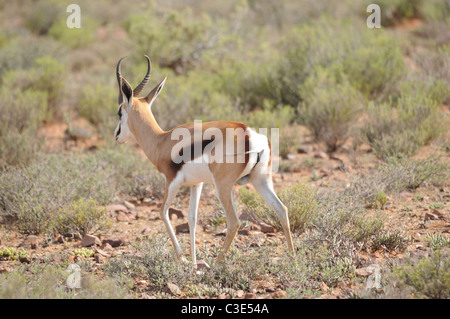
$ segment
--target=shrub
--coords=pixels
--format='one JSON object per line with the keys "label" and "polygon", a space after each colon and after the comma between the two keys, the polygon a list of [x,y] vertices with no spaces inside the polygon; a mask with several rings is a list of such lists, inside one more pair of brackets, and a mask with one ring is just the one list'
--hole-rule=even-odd
{"label": "shrub", "polygon": [[367,125],[362,130],[362,134],[369,144],[377,157],[381,159],[403,155],[410,156],[415,155],[422,146],[439,136],[442,130],[442,123],[439,118],[437,103],[428,97],[422,96],[408,96],[402,95],[394,107],[389,104],[372,105],[368,110],[369,118]]}
{"label": "shrub", "polygon": [[4,76],[3,81],[5,87],[11,90],[22,90],[22,91],[30,89],[37,91],[46,93],[47,100],[44,105],[46,105],[45,120],[50,121],[55,118],[60,118],[61,114],[61,105],[65,82],[66,72],[65,66],[50,56],[43,56],[35,60],[32,68],[26,70],[12,71],[7,72]]}
{"label": "shrub", "polygon": [[406,75],[406,69],[401,51],[396,41],[391,37],[383,33],[376,36],[367,33],[363,35],[360,46],[353,51],[349,52],[349,56],[345,60],[343,65],[347,76],[351,84],[368,98],[380,101],[387,100],[389,96],[397,93],[400,80]]}
{"label": "shrub", "polygon": [[117,103],[115,103],[115,98],[117,94],[117,90],[110,86],[106,86],[99,84],[95,86],[87,86],[83,88],[82,92],[82,96],[81,100],[79,104],[79,114],[94,124],[97,125],[105,122],[107,118],[111,116],[116,115],[117,111]]}
{"label": "shrub", "polygon": [[399,80],[404,76],[406,71],[401,52],[395,40],[384,32],[371,32],[365,28],[354,28],[352,23],[357,23],[350,20],[341,21],[324,18],[320,18],[307,25],[303,25],[293,29],[286,37],[282,38],[280,46],[286,48],[286,52],[275,68],[273,83],[276,83],[282,103],[297,106],[304,98],[301,89],[307,78],[319,68],[336,68],[336,64],[344,66],[339,72],[348,79],[349,83],[363,93],[365,97],[378,100],[385,100],[389,95],[396,92]]}
{"label": "shrub", "polygon": [[[317,202],[315,198],[315,192],[311,188],[304,184],[297,184],[297,185],[289,187],[278,194],[280,199],[284,204],[287,207],[291,230],[297,233],[302,233],[314,218],[317,208]],[[268,209],[262,197],[258,194],[251,192],[247,189],[243,187],[239,189],[240,198],[252,215],[271,225],[277,229],[282,231],[282,227],[279,221],[279,218],[276,213],[270,209]]]}
{"label": "shrub", "polygon": [[[125,29],[133,38],[136,49],[140,56],[152,51],[153,61],[157,61],[161,67],[165,67],[173,69],[178,74],[182,74],[191,69],[197,63],[201,60],[203,52],[214,47],[217,41],[219,35],[219,31],[222,23],[220,19],[213,20],[205,13],[198,17],[194,15],[192,9],[188,8],[179,11],[175,10],[171,10],[164,12],[159,16],[154,16],[150,18],[148,14],[138,14],[131,15],[125,24]],[[159,27],[162,25],[166,26],[163,28]]]}
{"label": "shrub", "polygon": [[428,0],[423,2],[421,12],[423,17],[428,21],[440,21],[450,23],[450,2],[447,0]]}
{"label": "shrub", "polygon": [[0,121],[2,124],[0,127],[0,171],[9,165],[26,165],[32,160],[41,145],[41,139],[38,133],[38,129],[43,118],[47,110],[46,100],[48,95],[44,92],[39,92],[32,90],[26,90],[22,92],[15,91],[2,87],[0,91],[2,110],[0,113]]}
{"label": "shrub", "polygon": [[403,284],[411,288],[415,297],[421,298],[442,299],[446,299],[450,297],[450,260],[447,252],[441,250],[434,253],[429,258],[424,258],[416,262],[407,264],[403,266],[394,267],[394,272],[400,281]]}
{"label": "shrub", "polygon": [[386,231],[382,231],[376,234],[373,239],[371,248],[374,250],[381,249],[388,251],[402,251],[406,248],[408,241],[404,237],[401,231],[399,230],[394,232]]}
{"label": "shrub", "polygon": [[391,26],[406,19],[416,18],[421,17],[421,11],[424,0],[397,0],[389,1],[383,0],[376,3],[380,5],[382,15],[381,18],[381,22],[383,26]]}
{"label": "shrub", "polygon": [[[131,177],[133,172],[142,161],[138,158],[116,150],[105,149],[96,153],[83,155],[74,153],[70,157],[61,155],[51,155],[40,157],[24,169],[16,168],[11,168],[0,174],[0,215],[10,220],[17,220],[17,227],[24,232],[38,233],[45,232],[51,229],[51,218],[60,210],[68,209],[72,203],[78,200],[91,198],[101,205],[107,204],[119,190],[125,190],[129,188],[128,181]],[[80,225],[65,225],[69,228],[74,227],[81,228],[90,226],[83,223],[83,213],[81,209],[87,203],[82,201],[71,208],[79,209],[79,214],[74,216],[75,220]],[[93,211],[92,218],[96,214],[101,215],[101,211]]]}
{"label": "shrub", "polygon": [[388,193],[394,195],[404,190],[410,189],[415,189],[426,183],[435,184],[445,183],[448,178],[448,170],[445,164],[437,158],[431,157],[421,160],[417,160],[405,158],[389,158],[386,162],[381,164],[374,170],[362,177],[353,178],[350,182],[350,186],[344,192],[345,195],[349,196],[363,205],[372,208],[381,208],[386,202]]}
{"label": "shrub", "polygon": [[436,234],[429,233],[431,234],[427,234],[425,238],[425,242],[427,245],[429,247],[436,251],[443,247],[449,247],[450,245],[450,239],[446,236],[439,233],[434,233]]}
{"label": "shrub", "polygon": [[301,89],[303,100],[299,108],[299,115],[302,121],[312,132],[317,141],[323,141],[326,145],[329,151],[334,151],[345,143],[349,135],[351,127],[362,108],[362,98],[357,90],[352,87],[345,78],[342,78],[342,73],[335,74],[322,68],[320,68],[305,80],[304,86]]}
{"label": "shrub", "polygon": [[46,1],[44,2],[37,2],[34,4],[28,3],[24,6],[28,8],[24,13],[24,24],[30,31],[39,35],[46,35],[53,24],[61,14],[61,13],[66,11],[64,9],[58,1]]}
{"label": "shrub", "polygon": [[[423,53],[415,55],[415,59],[417,63],[421,68],[424,75],[429,78],[428,82],[431,82],[427,91],[426,90],[427,96],[435,97],[437,103],[448,102],[450,101],[450,45],[445,45],[435,50],[429,50]],[[416,91],[416,93],[420,91]]]}
{"label": "shrub", "polygon": [[74,49],[86,46],[91,43],[94,39],[94,33],[97,26],[96,21],[88,17],[83,16],[82,23],[81,21],[82,27],[80,28],[68,28],[66,24],[66,18],[59,19],[52,25],[48,32],[49,35],[63,44],[73,49]]}
{"label": "shrub", "polygon": [[[19,70],[30,69],[34,65],[37,58],[48,56],[60,56],[64,54],[64,50],[60,47],[56,41],[47,37],[36,37],[28,35],[23,35],[25,36],[16,37],[9,40],[0,50],[0,79],[4,82],[3,77],[6,72],[13,70]],[[25,51],[24,48],[28,48]]]}
{"label": "shrub", "polygon": [[60,234],[67,235],[79,234],[80,235],[96,233],[96,231],[103,230],[111,226],[111,223],[107,216],[105,207],[100,207],[96,201],[92,199],[87,199],[81,198],[63,207],[57,211],[51,219],[51,227]]}
{"label": "shrub", "polygon": [[8,273],[0,274],[0,298],[5,299],[81,299],[112,299],[133,298],[134,294],[131,291],[130,283],[126,281],[119,281],[110,277],[102,278],[98,278],[88,273],[83,272],[81,279],[81,289],[69,289],[66,284],[69,275],[66,269],[52,265],[44,265],[33,264]]}
{"label": "shrub", "polygon": [[83,88],[81,95],[81,99],[78,105],[78,111],[80,115],[88,120],[97,127],[103,139],[109,142],[114,142],[113,132],[118,123],[117,112],[118,107],[117,100],[117,90],[113,87],[100,84],[93,86],[89,85]]}

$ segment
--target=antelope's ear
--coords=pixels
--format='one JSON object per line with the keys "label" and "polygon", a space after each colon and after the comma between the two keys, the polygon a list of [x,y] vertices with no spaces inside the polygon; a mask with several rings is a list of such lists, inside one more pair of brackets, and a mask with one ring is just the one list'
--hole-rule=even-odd
{"label": "antelope's ear", "polygon": [[150,105],[152,104],[159,94],[163,87],[167,78],[167,76],[145,97],[146,102]]}
{"label": "antelope's ear", "polygon": [[133,90],[128,82],[122,77],[121,76],[120,83],[120,96],[122,100],[127,106],[128,110],[131,108],[132,104],[133,94]]}

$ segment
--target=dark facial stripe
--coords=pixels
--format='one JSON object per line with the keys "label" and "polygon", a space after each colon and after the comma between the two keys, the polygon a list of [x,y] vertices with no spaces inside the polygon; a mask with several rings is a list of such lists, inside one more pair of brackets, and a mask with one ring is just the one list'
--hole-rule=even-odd
{"label": "dark facial stripe", "polygon": [[117,138],[120,134],[121,132],[121,125],[120,124],[116,135]]}

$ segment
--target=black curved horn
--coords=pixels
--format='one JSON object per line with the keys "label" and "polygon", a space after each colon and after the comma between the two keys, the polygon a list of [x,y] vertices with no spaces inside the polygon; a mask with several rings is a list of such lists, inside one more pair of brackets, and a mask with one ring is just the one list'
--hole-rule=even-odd
{"label": "black curved horn", "polygon": [[118,62],[116,70],[116,75],[119,86],[120,86],[120,78],[122,77],[121,73],[121,69],[120,67],[122,60],[126,58],[126,56],[125,56],[121,58]]}
{"label": "black curved horn", "polygon": [[138,86],[133,90],[134,94],[134,96],[138,96],[147,83],[150,77],[151,73],[151,63],[150,59],[146,54],[145,57],[147,60],[148,66],[147,73],[144,78]]}

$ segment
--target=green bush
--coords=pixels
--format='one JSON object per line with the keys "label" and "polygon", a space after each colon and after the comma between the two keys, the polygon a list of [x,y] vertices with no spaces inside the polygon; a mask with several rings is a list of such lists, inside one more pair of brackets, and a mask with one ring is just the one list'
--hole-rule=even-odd
{"label": "green bush", "polygon": [[396,93],[398,81],[404,76],[406,71],[401,52],[395,40],[386,33],[382,31],[375,33],[366,28],[354,28],[354,24],[359,22],[351,20],[333,20],[329,18],[321,18],[313,21],[312,23],[295,28],[281,40],[280,47],[286,47],[284,57],[277,64],[272,82],[277,85],[281,101],[285,104],[296,106],[304,99],[301,89],[307,78],[319,68],[332,68],[336,69],[335,65],[343,65],[340,77],[346,77],[351,85],[361,91],[368,99],[385,100],[391,94]]}
{"label": "green bush", "polygon": [[51,219],[51,227],[60,234],[67,235],[80,234],[78,235],[92,234],[98,231],[106,229],[111,225],[111,223],[107,216],[105,207],[100,207],[96,201],[92,199],[87,199],[81,198],[63,207],[57,211]]}
{"label": "green bush", "polygon": [[421,17],[421,14],[423,3],[428,1],[418,0],[382,0],[377,2],[381,9],[381,22],[383,26],[391,26],[406,19],[417,18]]}
{"label": "green bush", "polygon": [[[91,198],[101,205],[107,204],[119,190],[126,190],[130,188],[132,174],[143,161],[139,158],[117,150],[105,149],[96,153],[84,154],[72,154],[71,156],[57,155],[40,156],[26,168],[11,168],[3,172],[0,176],[0,215],[9,220],[17,220],[17,226],[21,231],[29,233],[39,233],[49,231],[52,226],[50,222],[54,214],[69,207],[78,200]],[[67,225],[67,227],[84,227],[82,221],[82,211],[81,215],[75,216],[80,225]],[[71,208],[81,209],[81,201]]]}
{"label": "green bush", "polygon": [[[8,38],[7,43],[0,49],[0,77],[1,83],[5,84],[3,77],[6,72],[13,70],[25,70],[33,67],[37,58],[48,56],[54,57],[63,55],[64,52],[55,40],[47,37],[36,37],[29,35],[24,35],[24,36]],[[24,48],[28,48],[25,51]]]}
{"label": "green bush", "polygon": [[162,67],[171,68],[178,74],[183,74],[201,61],[203,52],[215,47],[221,25],[221,20],[217,18],[214,22],[205,12],[199,16],[195,16],[191,8],[187,8],[183,10],[169,10],[159,15],[149,16],[148,13],[131,15],[125,24],[126,31],[132,36],[134,45],[140,57],[146,54],[152,53],[152,60],[157,62]]}
{"label": "green bush", "polygon": [[0,121],[2,124],[0,127],[0,171],[9,165],[26,165],[33,159],[36,153],[40,149],[41,143],[41,138],[38,134],[39,127],[47,111],[47,96],[46,92],[35,91],[30,89],[22,92],[15,91],[2,87],[0,90],[2,109],[0,113]]}
{"label": "green bush", "polygon": [[115,115],[116,115],[118,106],[115,99],[117,95],[117,91],[114,87],[98,84],[95,86],[87,86],[83,88],[82,93],[82,97],[78,107],[80,115],[88,120],[93,124],[98,125],[107,121],[107,118],[112,116],[116,119]]}
{"label": "green bush", "polygon": [[66,18],[65,17],[56,21],[51,27],[48,32],[49,35],[63,44],[73,49],[74,49],[86,46],[93,42],[95,38],[95,34],[94,34],[97,24],[94,20],[88,17],[83,16],[81,23],[81,28],[68,28],[66,22]]}
{"label": "green bush", "polygon": [[440,21],[450,23],[450,1],[446,0],[428,0],[424,1],[421,9],[421,13],[425,20],[430,21]]}
{"label": "green bush", "polygon": [[405,75],[406,71],[402,53],[396,41],[390,36],[384,33],[380,33],[375,36],[373,33],[369,33],[365,30],[368,33],[363,33],[360,45],[354,51],[350,51],[344,62],[344,70],[351,84],[368,98],[375,100],[387,100],[389,96],[397,93],[398,89],[398,84]]}
{"label": "green bush", "polygon": [[390,158],[385,162],[377,166],[375,170],[365,173],[364,176],[355,177],[350,180],[350,186],[343,193],[364,206],[370,208],[382,208],[387,200],[387,195],[395,195],[404,190],[413,190],[425,184],[441,185],[448,179],[449,173],[448,169],[445,164],[439,158],[431,157],[421,160],[410,159],[405,157],[403,158]]}
{"label": "green bush", "polygon": [[23,267],[20,269],[0,274],[0,298],[5,299],[107,299],[117,299],[132,298],[136,296],[131,292],[130,281],[119,281],[110,277],[98,278],[86,272],[82,272],[81,281],[81,289],[69,289],[67,285],[67,279],[70,274],[62,267],[51,265],[41,265],[32,263],[30,266]]}
{"label": "green bush", "polygon": [[310,129],[317,141],[322,141],[326,144],[328,151],[334,151],[345,143],[349,135],[352,126],[362,109],[362,104],[363,100],[358,91],[349,84],[340,71],[333,72],[319,67],[315,72],[306,79],[304,84],[301,89],[303,100],[299,107],[299,114],[301,121]]}
{"label": "green bush", "polygon": [[233,104],[231,99],[225,94],[219,91],[215,78],[210,73],[198,71],[192,71],[185,75],[177,76],[170,75],[167,80],[163,91],[153,105],[152,110],[160,126],[164,129],[170,129],[181,124],[198,120],[208,121],[215,120],[232,120],[236,121],[237,117],[241,117],[240,110]]}
{"label": "green bush", "polygon": [[59,1],[52,0],[50,1],[36,2],[35,4],[29,3],[25,4],[24,20],[25,18],[24,24],[30,31],[38,35],[46,35],[53,24],[57,19],[59,17],[65,12],[64,8]]}
{"label": "green bush", "polygon": [[[314,218],[317,208],[317,203],[314,190],[304,184],[298,184],[287,188],[278,194],[280,199],[288,209],[288,214],[290,223],[291,231],[298,233],[302,233]],[[268,209],[263,199],[259,194],[251,192],[243,186],[239,189],[240,198],[252,215],[271,225],[277,229],[282,230],[278,215],[270,209]]]}
{"label": "green bush", "polygon": [[417,262],[395,267],[394,272],[402,284],[403,284],[412,289],[414,296],[418,298],[447,299],[450,297],[450,260],[448,257],[448,252],[442,250],[434,253],[430,257],[421,259]]}
{"label": "green bush", "polygon": [[37,91],[46,93],[47,100],[45,104],[46,106],[45,120],[49,122],[56,118],[60,118],[62,114],[61,111],[61,107],[64,90],[66,74],[66,70],[64,65],[50,56],[44,56],[36,59],[32,67],[25,70],[10,71],[4,74],[3,80],[4,86],[12,90],[23,90],[31,89]]}
{"label": "green bush", "polygon": [[425,242],[427,245],[429,247],[436,251],[443,247],[450,247],[450,238],[447,236],[443,235],[440,233],[433,233],[435,234],[429,233],[431,234],[427,234],[425,238]]}
{"label": "green bush", "polygon": [[439,136],[442,131],[442,123],[438,111],[438,104],[432,99],[423,95],[410,96],[403,94],[394,105],[388,103],[370,106],[368,110],[369,119],[366,125],[362,130],[362,134],[372,148],[376,156],[382,159],[403,155],[410,156],[415,155],[422,146]]}

